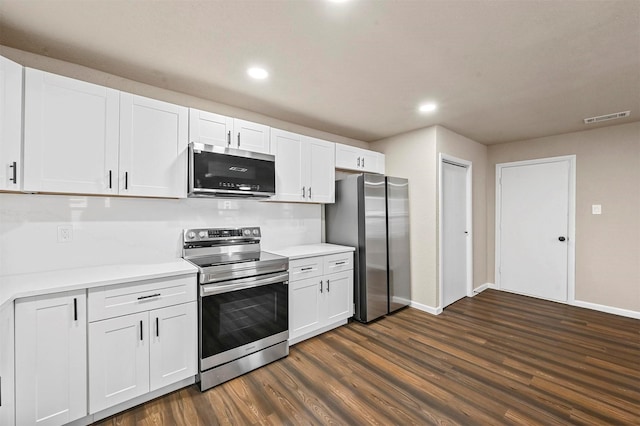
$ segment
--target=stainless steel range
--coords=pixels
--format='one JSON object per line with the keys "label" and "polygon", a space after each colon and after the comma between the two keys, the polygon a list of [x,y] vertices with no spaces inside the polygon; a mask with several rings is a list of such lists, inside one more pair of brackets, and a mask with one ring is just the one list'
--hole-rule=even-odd
{"label": "stainless steel range", "polygon": [[199,368],[200,390],[203,391],[266,364],[288,355],[288,258],[261,251],[260,246],[260,227],[185,229],[183,233],[183,258],[198,267],[199,299]]}

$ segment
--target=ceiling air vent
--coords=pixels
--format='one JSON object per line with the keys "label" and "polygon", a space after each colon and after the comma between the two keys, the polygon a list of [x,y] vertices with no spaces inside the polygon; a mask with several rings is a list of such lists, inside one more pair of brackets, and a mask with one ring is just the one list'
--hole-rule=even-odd
{"label": "ceiling air vent", "polygon": [[630,115],[630,111],[623,111],[625,112],[621,112],[604,115],[595,117],[587,118],[583,119],[585,124],[590,124],[599,122],[604,121],[616,119],[627,117]]}

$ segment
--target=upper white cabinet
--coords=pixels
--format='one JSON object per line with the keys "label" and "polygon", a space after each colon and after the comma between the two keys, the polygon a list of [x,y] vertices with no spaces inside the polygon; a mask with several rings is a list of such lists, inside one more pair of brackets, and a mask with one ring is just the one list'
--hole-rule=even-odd
{"label": "upper white cabinet", "polygon": [[24,167],[24,190],[29,191],[99,194],[117,194],[119,126],[119,91],[33,69],[25,69]]}
{"label": "upper white cabinet", "polygon": [[0,171],[0,190],[20,190],[22,186],[22,180],[21,176],[22,170],[21,154],[22,132],[23,67],[20,65],[0,56],[0,163],[2,167]]}
{"label": "upper white cabinet", "polygon": [[264,153],[270,153],[270,127],[264,125],[191,108],[189,111],[189,141],[250,151]]}
{"label": "upper white cabinet", "polygon": [[123,195],[186,198],[186,152],[188,141],[188,108],[127,93],[120,93],[120,138],[119,161],[119,194]]}
{"label": "upper white cabinet", "polygon": [[335,168],[334,164],[335,154],[334,143],[281,130],[271,128],[271,152],[276,158],[276,196],[271,199],[278,201],[328,203],[334,202],[335,196]]}
{"label": "upper white cabinet", "polygon": [[188,108],[125,93],[90,83],[27,68],[25,74],[24,163],[24,191],[165,197],[186,197],[186,148],[188,140]]}
{"label": "upper white cabinet", "polygon": [[374,151],[367,150],[352,146],[341,144],[336,144],[335,167],[339,169],[351,170],[363,172],[380,173],[384,173],[385,169],[384,164],[384,155]]}
{"label": "upper white cabinet", "polygon": [[62,425],[87,415],[87,331],[86,296],[85,290],[78,290],[59,294],[20,299],[15,302],[15,395],[16,425]]}

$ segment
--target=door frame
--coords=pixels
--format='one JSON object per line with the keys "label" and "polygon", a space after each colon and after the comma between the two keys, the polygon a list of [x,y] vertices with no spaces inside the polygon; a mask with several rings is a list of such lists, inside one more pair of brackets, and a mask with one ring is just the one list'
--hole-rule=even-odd
{"label": "door frame", "polygon": [[438,269],[438,286],[439,310],[444,309],[443,302],[443,293],[444,287],[442,270],[443,266],[442,256],[443,250],[443,222],[441,219],[443,216],[443,163],[448,163],[466,168],[466,226],[469,233],[466,242],[466,261],[467,275],[466,292],[467,297],[473,297],[473,214],[473,207],[472,203],[473,199],[472,174],[472,162],[443,153],[439,153],[438,166]]}
{"label": "door frame", "polygon": [[501,203],[502,199],[501,188],[501,179],[502,169],[508,167],[531,165],[548,163],[569,161],[568,227],[567,290],[567,304],[574,304],[575,300],[575,233],[576,199],[576,155],[567,155],[565,156],[550,157],[496,164],[495,179],[495,262],[495,288],[504,291],[509,291],[502,289],[501,282],[501,276],[500,272],[501,258],[501,248],[500,244],[501,238]]}

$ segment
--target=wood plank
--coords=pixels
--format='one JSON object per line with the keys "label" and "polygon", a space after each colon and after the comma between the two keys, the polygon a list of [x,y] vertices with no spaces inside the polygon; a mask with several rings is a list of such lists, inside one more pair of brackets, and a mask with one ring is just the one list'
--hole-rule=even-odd
{"label": "wood plank", "polygon": [[487,290],[473,298],[467,298],[450,305],[439,317],[409,308],[367,325],[354,322],[293,346],[288,357],[202,393],[194,385],[97,423],[101,425],[222,425],[423,424],[597,424],[640,425],[640,321],[494,290]]}

